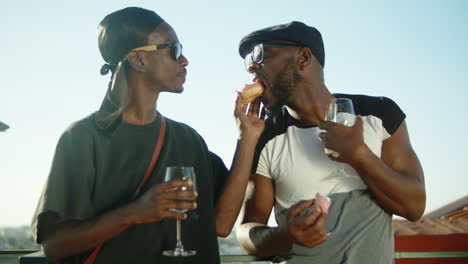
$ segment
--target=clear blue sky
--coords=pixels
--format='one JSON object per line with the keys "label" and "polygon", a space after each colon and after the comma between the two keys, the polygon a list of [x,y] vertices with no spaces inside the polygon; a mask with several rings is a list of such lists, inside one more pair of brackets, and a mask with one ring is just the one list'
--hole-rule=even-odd
{"label": "clear blue sky", "polygon": [[70,123],[86,116],[98,108],[105,93],[109,76],[100,76],[99,70],[103,62],[97,47],[96,27],[106,14],[127,6],[139,6],[155,10],[173,26],[184,46],[184,53],[189,60],[187,81],[182,95],[162,94],[158,103],[158,109],[167,116],[191,125],[204,137],[209,147],[223,158],[226,164],[230,165],[237,134],[232,116],[234,92],[251,80],[237,52],[237,45],[241,37],[255,29],[296,20],[315,26],[321,31],[325,42],[326,58],[325,76],[328,88],[333,92],[385,95],[395,100],[405,112],[413,146],[419,156],[425,171],[427,194],[427,212],[468,194],[468,168],[465,151],[468,147],[468,125],[465,108],[468,92],[468,15],[468,1],[461,0],[437,1],[368,1],[249,1],[245,0],[229,1],[61,1],[57,0],[27,1],[3,1],[0,13],[2,63],[0,65],[0,120],[12,126],[6,133],[0,133],[0,226],[28,224],[48,174],[55,147],[59,136]]}

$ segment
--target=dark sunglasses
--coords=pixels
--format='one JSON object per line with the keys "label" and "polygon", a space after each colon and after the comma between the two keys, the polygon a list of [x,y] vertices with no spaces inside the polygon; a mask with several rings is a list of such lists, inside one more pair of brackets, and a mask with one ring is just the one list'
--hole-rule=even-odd
{"label": "dark sunglasses", "polygon": [[245,56],[244,61],[246,70],[249,72],[250,67],[252,67],[254,63],[256,64],[260,64],[263,62],[264,58],[264,47],[272,46],[273,47],[301,47],[303,46],[298,44],[292,43],[260,43],[253,47],[252,51]]}
{"label": "dark sunglasses", "polygon": [[178,42],[173,42],[175,43],[162,44],[158,44],[139,47],[132,49],[132,50],[137,51],[153,51],[162,49],[167,48],[171,48],[170,52],[171,56],[174,60],[178,61],[180,57],[182,54],[182,45]]}

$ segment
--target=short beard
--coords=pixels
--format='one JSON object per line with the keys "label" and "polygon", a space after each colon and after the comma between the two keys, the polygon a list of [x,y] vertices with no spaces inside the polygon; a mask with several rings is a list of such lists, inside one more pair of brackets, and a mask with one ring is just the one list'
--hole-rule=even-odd
{"label": "short beard", "polygon": [[267,109],[267,113],[269,116],[279,114],[281,111],[282,107],[288,103],[293,95],[295,90],[297,86],[297,82],[303,78],[299,74],[293,60],[295,58],[291,58],[286,65],[282,68],[280,72],[277,76],[271,89],[272,96],[275,100],[271,106]]}

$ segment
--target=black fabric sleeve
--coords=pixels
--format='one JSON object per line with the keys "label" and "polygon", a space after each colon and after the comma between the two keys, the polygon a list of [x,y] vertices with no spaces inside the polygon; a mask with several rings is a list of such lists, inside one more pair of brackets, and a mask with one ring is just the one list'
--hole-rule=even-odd
{"label": "black fabric sleeve", "polygon": [[213,191],[214,199],[215,204],[221,195],[224,189],[224,185],[225,185],[229,175],[229,171],[226,167],[224,163],[221,158],[214,153],[210,151],[210,156],[213,170],[214,188],[214,193]]}
{"label": "black fabric sleeve", "polygon": [[406,117],[405,113],[401,110],[399,106],[391,99],[386,97],[378,97],[363,95],[335,94],[334,95],[335,97],[340,98],[348,98],[352,100],[355,112],[355,114],[363,116],[372,115],[382,120],[383,127],[385,128],[390,135],[394,134]]}
{"label": "black fabric sleeve", "polygon": [[59,217],[65,220],[81,220],[89,218],[95,213],[93,204],[91,200],[95,177],[93,141],[91,135],[82,129],[76,127],[66,130],[58,142],[48,179],[40,198],[32,220],[31,228],[37,243],[41,243],[42,239],[41,232],[41,215],[46,212],[52,212],[58,214]]}
{"label": "black fabric sleeve", "polygon": [[401,110],[399,106],[391,99],[386,97],[381,97],[382,98],[383,112],[382,110],[383,115],[382,118],[384,127],[390,135],[393,135],[399,127],[406,117],[405,113]]}

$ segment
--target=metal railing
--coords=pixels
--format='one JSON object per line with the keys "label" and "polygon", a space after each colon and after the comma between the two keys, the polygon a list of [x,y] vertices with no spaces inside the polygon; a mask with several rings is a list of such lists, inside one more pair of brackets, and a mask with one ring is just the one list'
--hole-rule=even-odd
{"label": "metal railing", "polygon": [[[6,250],[4,251],[0,251],[0,264],[7,263],[12,263],[15,259],[21,264],[49,264],[42,251],[32,250]],[[435,251],[431,252],[395,252],[394,259],[422,259],[445,258],[468,258],[468,251]],[[245,255],[221,255],[221,263],[244,262],[263,262],[278,263],[285,260],[277,257],[273,258],[268,258]],[[9,262],[3,262],[3,259],[9,259]],[[11,259],[7,257],[11,255]]]}

